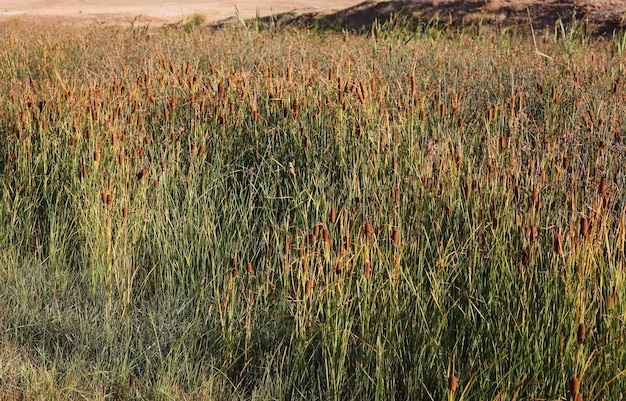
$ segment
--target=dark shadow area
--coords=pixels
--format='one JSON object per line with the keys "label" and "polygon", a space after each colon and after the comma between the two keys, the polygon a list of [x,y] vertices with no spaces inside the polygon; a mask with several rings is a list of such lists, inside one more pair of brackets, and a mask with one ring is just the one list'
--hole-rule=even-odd
{"label": "dark shadow area", "polygon": [[[609,35],[624,28],[624,10],[618,10],[610,7],[598,8],[595,2],[593,6],[576,1],[509,1],[487,0],[447,0],[417,1],[366,1],[352,7],[331,13],[315,12],[299,13],[295,12],[285,13],[270,17],[265,17],[248,22],[263,27],[292,25],[327,30],[370,31],[374,23],[383,24],[395,18],[401,18],[404,23],[456,26],[466,26],[479,24],[486,27],[502,28],[508,26],[528,26],[531,19],[534,30],[553,29],[559,20],[566,26],[574,22],[580,22],[589,33],[595,35]],[[216,28],[227,26],[237,22],[234,18],[212,25]]]}

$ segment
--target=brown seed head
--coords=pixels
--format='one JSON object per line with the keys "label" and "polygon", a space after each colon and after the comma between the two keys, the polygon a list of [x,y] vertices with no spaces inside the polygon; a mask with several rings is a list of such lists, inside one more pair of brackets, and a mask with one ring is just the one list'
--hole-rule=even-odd
{"label": "brown seed head", "polygon": [[577,334],[577,342],[580,346],[581,345],[584,343],[586,331],[586,328],[584,323],[580,323],[578,327]]}
{"label": "brown seed head", "polygon": [[252,263],[248,261],[246,264],[246,269],[247,273],[252,273],[253,270]]}
{"label": "brown seed head", "polygon": [[562,234],[559,232],[556,237],[554,241],[554,252],[559,255],[563,253],[563,243]]}
{"label": "brown seed head", "polygon": [[448,390],[451,392],[455,392],[457,388],[457,380],[456,376],[452,375],[448,377]]}
{"label": "brown seed head", "polygon": [[310,295],[312,290],[312,284],[310,280],[307,280],[305,284],[305,291],[306,295]]}
{"label": "brown seed head", "polygon": [[372,227],[370,222],[366,222],[364,228],[364,234],[366,237],[370,237],[372,234]]}
{"label": "brown seed head", "polygon": [[392,235],[392,240],[395,245],[398,245],[399,243],[399,232],[398,227],[394,226],[393,228]]}
{"label": "brown seed head", "polygon": [[366,262],[365,263],[365,267],[364,265],[365,270],[364,274],[366,279],[369,279],[371,275],[371,265],[369,261],[368,261]]}
{"label": "brown seed head", "polygon": [[290,247],[291,239],[290,235],[287,235],[284,243],[284,247],[283,250],[284,254],[289,254],[290,252]]}
{"label": "brown seed head", "polygon": [[313,235],[315,236],[319,235],[319,231],[320,231],[321,224],[317,224],[313,226]]}
{"label": "brown seed head", "polygon": [[589,232],[589,218],[583,217],[580,221],[580,235],[585,238],[588,236]]}
{"label": "brown seed head", "polygon": [[140,180],[148,176],[148,170],[147,168],[143,168],[137,175],[137,179]]}
{"label": "brown seed head", "polygon": [[580,379],[577,377],[573,377],[570,383],[570,393],[572,396],[572,397],[576,396],[579,392],[580,383]]}
{"label": "brown seed head", "polygon": [[336,221],[337,217],[337,209],[334,207],[331,208],[330,219],[330,220],[333,225]]}
{"label": "brown seed head", "polygon": [[524,266],[528,266],[529,264],[530,254],[529,256],[529,251],[528,249],[524,249],[523,251],[522,249],[522,263]]}

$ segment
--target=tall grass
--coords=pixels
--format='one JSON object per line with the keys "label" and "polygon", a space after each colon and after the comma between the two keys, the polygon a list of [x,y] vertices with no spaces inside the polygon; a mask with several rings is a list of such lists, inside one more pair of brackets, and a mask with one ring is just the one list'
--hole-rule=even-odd
{"label": "tall grass", "polygon": [[626,349],[624,279],[626,225],[624,159],[624,63],[619,40],[584,40],[577,46],[563,46],[572,36],[547,33],[536,41],[510,30],[501,35],[379,25],[370,36],[283,28],[264,31],[178,29],[32,28],[13,21],[0,39],[0,179],[0,344],[0,397],[30,399],[453,399],[457,400],[574,399],[618,399],[626,390]]}

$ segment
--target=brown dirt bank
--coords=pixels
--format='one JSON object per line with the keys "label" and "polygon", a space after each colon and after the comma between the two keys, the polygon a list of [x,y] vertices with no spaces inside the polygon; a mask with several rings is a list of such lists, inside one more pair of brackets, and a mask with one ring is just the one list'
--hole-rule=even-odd
{"label": "brown dirt bank", "polygon": [[219,0],[207,1],[187,0],[169,1],[153,0],[131,3],[120,0],[20,0],[0,1],[0,20],[28,20],[49,21],[65,24],[78,24],[101,23],[122,25],[134,23],[158,25],[182,21],[194,15],[201,15],[208,24],[215,26],[226,25],[237,21],[236,13],[245,18],[254,18],[258,13],[266,21],[271,20],[286,23],[316,24],[323,27],[341,27],[349,29],[367,28],[376,20],[383,23],[392,15],[400,13],[424,20],[438,19],[455,23],[470,23],[479,21],[494,26],[529,22],[529,15],[536,29],[552,27],[559,18],[566,22],[574,19],[586,22],[593,31],[602,34],[611,33],[624,27],[626,12],[626,0],[420,0],[408,1],[394,0],[388,1],[320,0],[316,1],[296,0],[237,1]]}

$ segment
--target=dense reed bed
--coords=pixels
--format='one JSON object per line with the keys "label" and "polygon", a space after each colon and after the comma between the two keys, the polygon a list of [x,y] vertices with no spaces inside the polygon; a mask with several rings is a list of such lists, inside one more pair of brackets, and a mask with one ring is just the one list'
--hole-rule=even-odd
{"label": "dense reed bed", "polygon": [[618,400],[626,392],[625,265],[626,218],[624,37],[590,39],[573,25],[531,37],[511,29],[497,34],[431,26],[376,25],[368,34],[321,32],[291,28],[217,30],[30,27],[13,21],[0,38],[0,399],[249,399]]}

